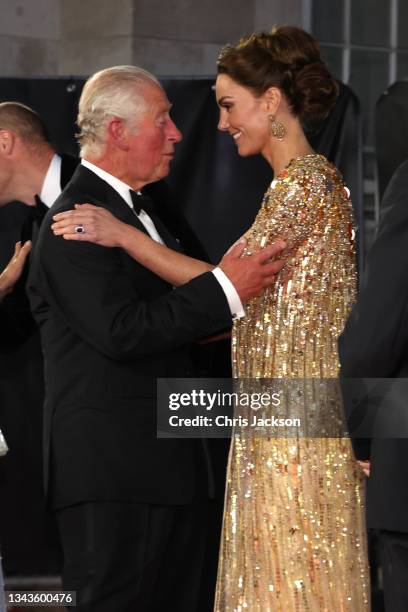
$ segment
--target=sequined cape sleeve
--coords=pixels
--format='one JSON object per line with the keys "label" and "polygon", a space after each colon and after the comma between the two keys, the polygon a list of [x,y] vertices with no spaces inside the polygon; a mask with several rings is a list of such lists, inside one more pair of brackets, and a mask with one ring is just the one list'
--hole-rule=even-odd
{"label": "sequined cape sleeve", "polygon": [[247,252],[252,252],[271,243],[279,237],[286,241],[287,248],[284,254],[287,264],[274,285],[257,298],[252,299],[246,308],[247,316],[235,324],[233,343],[234,375],[242,377],[337,377],[338,369],[337,339],[342,330],[355,295],[356,282],[353,216],[348,193],[338,172],[324,157],[313,155],[292,162],[288,168],[274,180],[265,195],[262,206],[253,225],[246,235],[248,242]]}
{"label": "sequined cape sleeve", "polygon": [[[215,612],[236,612],[240,610],[255,612],[333,612],[367,612],[369,608],[369,582],[363,496],[363,476],[354,459],[349,438],[338,437],[312,437],[299,435],[294,438],[256,432],[254,428],[242,428],[234,431],[229,461],[223,530],[215,608]],[[318,385],[321,379],[334,379],[338,373],[337,339],[342,330],[355,295],[356,278],[351,204],[339,172],[319,154],[295,159],[272,183],[253,225],[247,233],[248,252],[255,251],[281,237],[287,241],[287,264],[274,285],[246,304],[246,316],[233,325],[233,367],[236,384],[251,388],[256,379],[291,379],[294,385],[302,385],[306,379]],[[323,417],[332,399],[324,384],[318,404]],[[300,406],[302,421],[310,422],[310,402],[304,401]],[[283,409],[292,409],[292,402],[283,402]]]}

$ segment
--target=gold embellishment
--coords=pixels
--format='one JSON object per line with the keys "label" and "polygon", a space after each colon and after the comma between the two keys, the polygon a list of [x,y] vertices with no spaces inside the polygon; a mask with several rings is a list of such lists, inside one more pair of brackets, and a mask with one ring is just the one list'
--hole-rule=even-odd
{"label": "gold embellishment", "polygon": [[[363,479],[354,459],[349,438],[288,438],[256,437],[248,427],[234,436],[230,453],[222,542],[215,610],[219,612],[334,612],[367,612],[369,608],[369,582],[364,514]],[[355,297],[356,281],[352,210],[343,182],[336,169],[321,155],[308,155],[293,160],[285,171],[278,175],[266,193],[260,210],[253,225],[247,233],[247,252],[253,252],[281,237],[287,244],[285,255],[288,263],[278,276],[276,284],[246,304],[246,317],[234,323],[232,350],[234,376],[247,379],[262,378],[335,378],[338,374],[337,342]]]}

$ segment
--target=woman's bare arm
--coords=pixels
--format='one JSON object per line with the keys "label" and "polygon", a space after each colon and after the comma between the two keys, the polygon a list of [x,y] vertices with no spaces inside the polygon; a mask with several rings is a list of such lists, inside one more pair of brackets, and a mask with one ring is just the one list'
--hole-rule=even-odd
{"label": "woman's bare arm", "polygon": [[[205,272],[212,270],[214,266],[196,259],[183,255],[156,242],[133,226],[120,221],[104,208],[86,204],[75,206],[75,210],[54,215],[53,232],[67,240],[89,241],[103,246],[122,248],[143,265],[173,285],[178,286]],[[259,295],[262,289],[274,283],[277,274],[283,268],[285,261],[277,258],[287,245],[281,239],[247,257],[243,257],[246,241],[241,239],[231,247],[223,257],[218,266],[232,284],[243,304],[254,295]]]}
{"label": "woman's bare arm", "polygon": [[[148,235],[134,227],[120,221],[106,209],[88,204],[76,205],[74,210],[54,215],[53,234],[60,235],[67,240],[87,241],[107,247],[118,247],[123,249],[134,259],[160,277],[174,286],[178,286],[184,284],[197,276],[214,268],[211,264],[193,258],[177,252],[151,239]],[[84,233],[77,233],[74,228],[81,225],[85,229]]]}

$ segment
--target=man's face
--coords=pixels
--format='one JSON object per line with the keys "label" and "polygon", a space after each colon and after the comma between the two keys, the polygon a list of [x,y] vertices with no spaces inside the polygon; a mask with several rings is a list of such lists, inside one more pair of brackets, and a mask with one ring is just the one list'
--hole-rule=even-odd
{"label": "man's face", "polygon": [[143,86],[143,95],[147,110],[138,122],[137,127],[133,129],[129,136],[128,169],[129,176],[133,176],[134,180],[139,181],[145,184],[160,180],[169,174],[170,164],[174,154],[174,147],[183,137],[170,117],[171,105],[163,89],[154,83],[149,83]]}

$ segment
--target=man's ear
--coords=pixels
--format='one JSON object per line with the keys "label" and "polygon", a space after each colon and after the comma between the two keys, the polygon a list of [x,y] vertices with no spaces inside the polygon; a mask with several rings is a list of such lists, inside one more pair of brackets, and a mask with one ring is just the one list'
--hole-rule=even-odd
{"label": "man's ear", "polygon": [[2,155],[10,155],[12,154],[16,144],[16,136],[11,130],[2,129],[0,132],[0,151]]}
{"label": "man's ear", "polygon": [[119,148],[123,150],[128,150],[128,129],[124,121],[120,118],[114,117],[110,121],[107,127],[107,131],[111,141]]}

